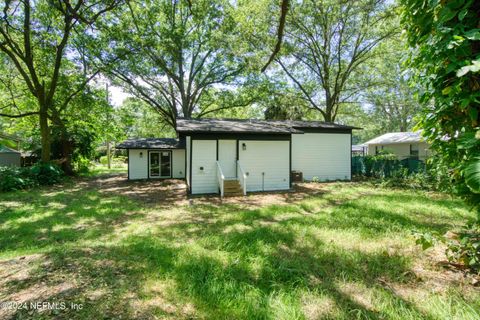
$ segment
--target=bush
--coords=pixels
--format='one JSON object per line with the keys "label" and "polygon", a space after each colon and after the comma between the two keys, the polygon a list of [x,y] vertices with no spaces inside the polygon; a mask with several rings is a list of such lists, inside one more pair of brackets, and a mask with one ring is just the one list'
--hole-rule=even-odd
{"label": "bush", "polygon": [[402,188],[421,190],[437,190],[437,187],[433,178],[431,174],[427,172],[409,173],[408,169],[404,168],[394,172],[391,177],[383,179],[380,184],[387,187]]}
{"label": "bush", "polygon": [[453,261],[469,267],[474,272],[480,273],[480,223],[477,222],[466,226],[452,239],[448,242],[448,246],[446,254],[449,261]]}
{"label": "bush", "polygon": [[28,168],[30,172],[30,176],[37,181],[39,185],[52,185],[57,183],[61,181],[65,173],[56,165],[52,163],[46,163],[40,162],[29,168]]}
{"label": "bush", "polygon": [[32,187],[37,185],[37,182],[33,179],[27,174],[27,170],[25,168],[11,167],[0,167],[0,191],[4,192],[7,191],[12,191],[24,189]]}
{"label": "bush", "polygon": [[107,156],[102,156],[99,158],[99,162],[103,165],[107,165],[108,164],[108,160]]}
{"label": "bush", "polygon": [[75,171],[78,173],[87,173],[89,170],[91,163],[90,159],[87,158],[82,156],[79,156],[74,163]]}
{"label": "bush", "polygon": [[467,268],[474,273],[480,273],[480,223],[476,222],[465,226],[457,233],[451,233],[451,236],[441,235],[437,233],[416,233],[416,243],[422,246],[423,250],[425,250],[433,246],[438,242],[445,243],[447,247],[446,252],[446,256],[449,262],[453,263],[463,268]]}
{"label": "bush", "polygon": [[435,190],[443,190],[440,185],[444,184],[444,179],[436,172],[436,168],[427,165],[422,161],[415,159],[408,158],[399,161],[396,156],[391,154],[380,154],[373,156],[369,155],[362,157],[352,157],[352,173],[357,177],[370,179],[374,178],[375,182],[387,187],[395,187],[412,189]]}
{"label": "bush", "polygon": [[4,192],[25,189],[40,185],[52,185],[61,181],[64,176],[63,172],[57,165],[50,163],[38,163],[33,166],[24,168],[14,167],[0,167],[0,191]]}

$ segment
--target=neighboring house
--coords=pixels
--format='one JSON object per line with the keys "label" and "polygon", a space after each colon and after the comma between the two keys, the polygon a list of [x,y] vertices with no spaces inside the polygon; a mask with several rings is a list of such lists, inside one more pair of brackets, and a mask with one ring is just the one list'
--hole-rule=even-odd
{"label": "neighboring house", "polygon": [[18,151],[7,147],[5,146],[0,146],[0,166],[18,166],[18,168],[21,164],[21,152]]}
{"label": "neighboring house", "polygon": [[321,180],[351,180],[351,136],[353,127],[316,121],[285,121],[208,119],[192,120],[178,119],[176,129],[178,139],[129,139],[116,147],[128,150],[128,179],[185,178],[190,194],[221,193],[244,194],[251,191],[287,190],[291,188],[292,171],[301,172],[305,180],[311,180],[315,177]]}
{"label": "neighboring house", "polygon": [[415,132],[401,132],[387,133],[381,136],[375,138],[364,143],[368,148],[368,155],[375,155],[383,151],[393,153],[401,160],[411,158],[424,161],[429,156],[429,146],[421,136],[421,131]]}
{"label": "neighboring house", "polygon": [[361,145],[352,145],[352,154],[356,156],[364,156],[367,152],[367,146],[363,144]]}

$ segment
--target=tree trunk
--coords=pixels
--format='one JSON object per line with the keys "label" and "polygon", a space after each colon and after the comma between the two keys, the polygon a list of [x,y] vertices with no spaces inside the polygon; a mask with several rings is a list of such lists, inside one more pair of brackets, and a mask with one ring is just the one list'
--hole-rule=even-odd
{"label": "tree trunk", "polygon": [[107,141],[107,165],[108,169],[111,169],[111,154],[110,141]]}
{"label": "tree trunk", "polygon": [[334,122],[333,121],[333,106],[330,107],[327,105],[324,116],[324,121],[328,123]]}
{"label": "tree trunk", "polygon": [[326,104],[324,116],[324,121],[328,123],[330,123],[334,121],[334,115],[333,115],[335,104],[334,106],[334,101],[330,96],[327,92],[327,94],[325,104]]}
{"label": "tree trunk", "polygon": [[68,135],[65,130],[65,128],[62,128],[60,139],[59,144],[60,142],[61,160],[62,160],[61,167],[65,174],[69,175],[73,175],[74,173],[72,163],[72,155],[74,146],[74,142],[73,141],[69,139]]}
{"label": "tree trunk", "polygon": [[44,107],[39,108],[41,109],[39,117],[40,130],[41,138],[41,160],[42,162],[46,162],[50,161],[51,151],[51,147],[50,130],[48,122],[48,118],[47,113]]}

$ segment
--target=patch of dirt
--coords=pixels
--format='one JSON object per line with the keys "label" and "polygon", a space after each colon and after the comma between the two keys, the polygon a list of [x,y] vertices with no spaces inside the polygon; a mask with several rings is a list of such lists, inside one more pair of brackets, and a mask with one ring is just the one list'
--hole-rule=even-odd
{"label": "patch of dirt", "polygon": [[278,205],[292,203],[296,202],[311,196],[324,194],[327,192],[322,188],[322,184],[308,184],[298,184],[293,186],[293,190],[270,192],[251,192],[247,193],[247,196],[225,197],[222,200],[218,195],[198,196],[190,196],[190,204],[217,204],[215,205],[225,204],[246,205],[250,207],[260,207],[270,205]]}
{"label": "patch of dirt", "polygon": [[196,195],[192,196],[188,195],[185,181],[180,179],[172,179],[128,180],[126,174],[117,174],[113,175],[104,175],[94,178],[83,179],[79,182],[78,186],[82,188],[93,188],[98,189],[102,193],[125,196],[148,205],[152,205],[162,207],[167,207],[190,204],[200,204],[216,205],[227,204],[244,205],[258,207],[275,204],[284,204],[296,202],[308,197],[327,193],[326,192],[324,183],[298,183],[293,186],[293,190],[270,192],[252,192],[247,194],[247,196],[227,197],[221,199],[219,195]]}
{"label": "patch of dirt", "polygon": [[77,286],[71,279],[59,278],[54,276],[42,279],[39,270],[47,271],[51,265],[42,254],[34,254],[0,261],[0,302],[7,303],[15,303],[15,305],[3,305],[0,309],[0,319],[7,319],[15,316],[18,306],[25,303],[30,309],[30,303],[41,303],[50,300],[51,297],[58,297],[63,295],[67,295],[74,290]]}
{"label": "patch of dirt", "polygon": [[334,299],[327,297],[320,298],[314,295],[307,295],[302,296],[301,301],[302,305],[302,309],[304,313],[306,319],[311,320],[322,319],[332,315],[335,308],[336,308]]}
{"label": "patch of dirt", "polygon": [[413,296],[420,307],[422,298],[429,292],[442,295],[447,293],[450,288],[461,288],[461,292],[465,296],[472,294],[480,290],[472,285],[472,276],[466,272],[456,269],[450,268],[446,268],[444,263],[445,259],[445,246],[438,245],[425,252],[418,252],[417,257],[414,262],[411,272],[413,281],[409,281],[406,283],[390,282],[383,279],[379,281],[380,285],[391,291],[396,295],[407,301],[412,301]]}
{"label": "patch of dirt", "polygon": [[163,206],[168,207],[175,205],[188,204],[187,195],[187,188],[184,180],[176,179],[171,179],[165,180],[161,179],[141,180],[128,180],[126,174],[118,174],[116,175],[104,175],[91,179],[87,179],[80,182],[79,185],[84,188],[93,188],[98,189],[101,193],[124,196],[143,203],[147,205]]}

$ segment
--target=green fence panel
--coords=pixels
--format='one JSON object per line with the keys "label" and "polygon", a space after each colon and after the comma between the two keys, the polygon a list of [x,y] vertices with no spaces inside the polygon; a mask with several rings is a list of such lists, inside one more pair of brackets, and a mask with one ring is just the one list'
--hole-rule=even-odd
{"label": "green fence panel", "polygon": [[407,174],[412,174],[424,171],[426,170],[425,163],[419,159],[409,158],[403,160],[383,159],[379,159],[374,157],[362,156],[352,156],[352,175],[361,175],[369,177],[386,178],[390,177],[402,170],[406,170]]}

